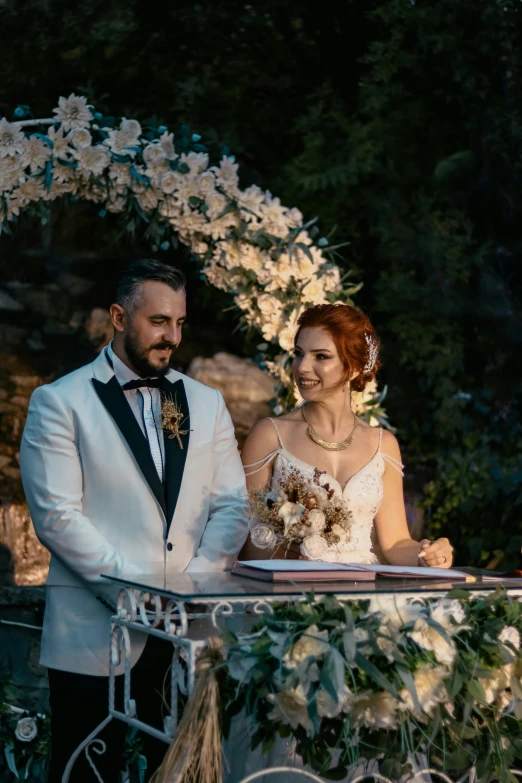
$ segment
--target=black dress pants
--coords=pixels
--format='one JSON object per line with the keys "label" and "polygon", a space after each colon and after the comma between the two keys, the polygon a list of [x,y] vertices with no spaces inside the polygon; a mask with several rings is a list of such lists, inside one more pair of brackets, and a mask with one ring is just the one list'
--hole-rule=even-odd
{"label": "black dress pants", "polygon": [[[52,745],[48,783],[60,783],[68,760],[76,748],[108,715],[108,677],[79,674],[49,669]],[[172,662],[173,644],[149,635],[144,651],[131,671],[131,697],[136,700],[137,718],[159,729],[163,730],[163,717],[168,714],[167,706],[170,702],[170,681],[169,670]],[[106,752],[98,756],[92,745],[89,754],[105,783],[119,783],[125,739],[128,728],[123,722],[113,719],[98,736],[106,745]],[[161,763],[167,749],[167,744],[143,732],[144,754],[147,758],[147,781]],[[97,779],[83,751],[74,764],[69,783],[97,783]],[[116,677],[116,708],[123,711],[123,674]]]}

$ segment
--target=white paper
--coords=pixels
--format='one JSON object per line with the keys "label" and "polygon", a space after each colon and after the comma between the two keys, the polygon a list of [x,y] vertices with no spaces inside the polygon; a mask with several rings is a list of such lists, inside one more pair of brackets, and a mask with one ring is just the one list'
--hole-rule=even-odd
{"label": "white paper", "polygon": [[274,559],[272,560],[258,560],[238,561],[239,565],[243,565],[268,571],[370,571],[384,576],[388,574],[396,576],[404,575],[422,578],[440,578],[448,580],[465,578],[467,574],[457,570],[432,567],[423,567],[388,565],[387,564],[333,563],[321,561]]}
{"label": "white paper", "polygon": [[332,563],[321,561],[278,559],[270,560],[258,560],[238,561],[238,564],[263,570],[270,571],[333,571],[337,570],[342,571],[365,570],[366,567],[358,564],[346,564]]}

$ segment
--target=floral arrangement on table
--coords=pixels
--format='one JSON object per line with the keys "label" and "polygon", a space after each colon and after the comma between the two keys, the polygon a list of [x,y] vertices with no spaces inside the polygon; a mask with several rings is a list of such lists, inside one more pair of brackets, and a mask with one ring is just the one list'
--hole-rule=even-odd
{"label": "floral arrangement on table", "polygon": [[422,765],[458,775],[475,767],[479,782],[496,778],[513,783],[518,779],[509,771],[522,760],[522,604],[500,589],[480,598],[458,589],[439,599],[408,600],[398,594],[377,596],[366,602],[340,601],[333,597],[291,605],[275,605],[273,615],[264,616],[252,634],[237,638],[227,631],[228,658],[224,664],[226,679],[223,688],[222,720],[225,732],[229,730],[231,717],[243,708],[255,716],[257,728],[251,744],[268,750],[279,737],[293,737],[304,762],[326,779],[341,779],[360,760],[378,760],[381,774],[397,779],[411,771],[411,758],[425,756]]}
{"label": "floral arrangement on table", "polygon": [[264,549],[297,543],[302,555],[314,560],[323,560],[333,562],[343,561],[343,547],[349,539],[349,532],[352,522],[352,513],[345,503],[338,497],[328,483],[321,485],[320,478],[325,473],[315,468],[312,480],[307,480],[297,469],[283,470],[283,476],[276,488],[268,492],[262,489],[249,489],[249,497],[251,509],[251,541],[256,548]]}
{"label": "floral arrangement on table", "polygon": [[50,747],[50,719],[47,715],[24,709],[10,702],[19,700],[20,693],[17,688],[8,683],[0,683],[0,781],[7,783],[18,779],[27,781],[31,783],[39,783],[46,778]]}
{"label": "floral arrangement on table", "polygon": [[[443,597],[409,599],[396,593],[357,602],[328,596],[317,602],[312,594],[302,603],[273,605],[273,613],[262,616],[250,634],[238,637],[225,628],[220,637],[211,637],[197,684],[179,726],[186,728],[182,745],[174,740],[158,780],[171,781],[168,760],[176,760],[177,783],[204,779],[208,783],[220,783],[222,747],[215,740],[217,726],[229,737],[235,715],[244,731],[246,714],[253,716],[252,748],[267,752],[283,737],[289,761],[295,750],[306,765],[327,780],[343,780],[349,769],[366,762],[369,776],[375,771],[399,781],[427,767],[462,780],[468,777],[486,783],[498,778],[503,783],[517,783],[515,769],[522,760],[522,602],[498,588],[484,596],[474,596],[464,589],[454,590]],[[207,695],[217,684],[220,688],[220,708],[210,709]],[[214,685],[210,679],[209,664],[213,670]],[[198,735],[197,748],[190,738]]]}
{"label": "floral arrangement on table", "polygon": [[[7,229],[25,211],[36,213],[45,222],[48,218],[50,203],[59,198],[91,201],[99,205],[102,218],[108,213],[120,213],[128,230],[141,229],[155,252],[181,242],[189,247],[208,283],[230,294],[241,313],[241,328],[257,328],[264,341],[257,346],[265,365],[278,380],[277,394],[281,411],[294,396],[287,351],[291,350],[297,318],[305,307],[324,302],[349,301],[361,286],[350,281],[350,273],[342,275],[334,259],[339,246],[330,245],[328,238],[319,236],[314,220],[304,223],[300,210],[283,206],[278,198],[254,185],[242,190],[239,184],[238,165],[225,147],[220,161],[212,163],[199,135],[190,133],[184,125],[176,137],[164,126],[142,126],[136,119],[106,117],[95,111],[84,96],[61,97],[51,119],[28,119],[29,107],[17,107],[13,123],[0,118],[0,232]],[[375,388],[357,396],[358,411],[376,424],[386,418]]]}

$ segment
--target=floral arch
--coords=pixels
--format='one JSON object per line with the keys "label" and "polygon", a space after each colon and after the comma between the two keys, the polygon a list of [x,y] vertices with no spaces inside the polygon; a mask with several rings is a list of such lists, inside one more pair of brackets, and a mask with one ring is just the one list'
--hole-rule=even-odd
{"label": "floral arch", "polygon": [[[258,346],[264,365],[276,378],[277,414],[294,401],[294,394],[288,368],[296,320],[305,307],[315,304],[338,301],[348,302],[361,286],[348,281],[333,259],[335,250],[324,237],[316,239],[318,232],[313,220],[305,224],[300,210],[283,206],[278,198],[254,185],[240,189],[236,159],[225,153],[219,163],[209,166],[209,155],[199,136],[185,129],[177,137],[164,126],[143,128],[136,119],[115,120],[95,112],[84,96],[61,97],[51,119],[26,119],[27,107],[18,107],[13,123],[0,118],[0,234],[25,210],[44,217],[52,201],[61,198],[92,201],[100,207],[99,214],[120,213],[128,228],[142,230],[154,253],[180,241],[186,245],[210,284],[230,294],[245,326],[258,330],[264,341]],[[380,404],[383,398],[373,386],[355,400],[359,412],[375,424],[386,419]]]}

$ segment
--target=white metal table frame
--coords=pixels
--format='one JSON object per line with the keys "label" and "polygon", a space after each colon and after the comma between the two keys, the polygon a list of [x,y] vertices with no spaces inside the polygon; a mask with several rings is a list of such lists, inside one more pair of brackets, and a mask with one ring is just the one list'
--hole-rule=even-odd
{"label": "white metal table frame", "polygon": [[[173,597],[171,591],[155,589],[151,591],[130,586],[129,580],[113,580],[121,583],[116,613],[111,619],[108,715],[76,749],[70,758],[63,774],[62,783],[68,783],[75,762],[83,751],[99,783],[114,783],[104,782],[90,754],[91,750],[99,756],[106,751],[105,743],[97,736],[113,720],[118,720],[168,744],[172,741],[177,729],[178,703],[179,695],[189,697],[195,682],[196,662],[200,653],[206,646],[206,640],[188,639],[189,621],[197,619],[210,619],[214,629],[219,633],[221,620],[235,616],[272,614],[272,603],[309,601],[309,594],[301,593],[278,594],[258,597],[240,596],[211,597],[207,596]],[[137,718],[135,701],[131,697],[131,641],[129,629],[172,642],[173,648],[170,696],[170,715],[165,718],[163,732]],[[329,594],[341,601],[368,600],[377,595],[394,600],[397,595],[412,601],[443,596],[441,589],[432,591],[366,592],[350,593],[318,592],[313,599],[319,601]],[[273,773],[300,775],[304,779],[325,783],[323,779],[305,770],[293,767],[272,767],[249,775],[238,783],[251,783]],[[116,709],[115,697],[116,670],[124,655],[124,682],[123,711]],[[454,783],[449,777],[434,769],[417,770],[411,777],[411,783],[418,779],[422,783],[426,775],[438,777],[448,783]],[[392,783],[389,779],[375,772],[355,777],[351,783],[359,783],[366,778]],[[476,783],[475,769],[469,769],[456,783]],[[186,604],[204,603],[208,610],[202,613],[189,613]],[[494,585],[485,584],[483,590],[473,590],[473,595],[484,595],[495,589]],[[510,596],[522,598],[522,590],[509,590]],[[522,779],[522,771],[510,770],[516,775]]]}

